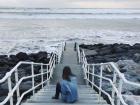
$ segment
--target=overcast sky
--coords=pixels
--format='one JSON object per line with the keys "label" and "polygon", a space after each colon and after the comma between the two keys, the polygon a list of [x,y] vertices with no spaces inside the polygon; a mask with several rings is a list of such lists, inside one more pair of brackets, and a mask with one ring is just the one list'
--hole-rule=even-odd
{"label": "overcast sky", "polygon": [[140,0],[0,0],[0,7],[34,7],[51,8],[140,8]]}

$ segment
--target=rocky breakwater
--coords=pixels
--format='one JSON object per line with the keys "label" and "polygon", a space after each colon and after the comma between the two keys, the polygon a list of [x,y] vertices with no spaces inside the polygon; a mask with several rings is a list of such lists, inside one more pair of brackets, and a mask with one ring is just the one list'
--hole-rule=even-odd
{"label": "rocky breakwater", "polygon": [[[6,55],[0,55],[0,79],[2,79],[8,71],[10,71],[18,62],[23,61],[33,62],[40,63],[48,63],[50,59],[51,54],[50,54],[46,52],[41,52],[28,54],[23,52],[20,52],[15,55],[10,55],[9,57]],[[25,65],[25,64],[18,67],[18,69],[19,79],[25,76],[27,76],[31,75],[31,65]],[[0,84],[0,101],[2,101],[4,100],[8,93],[8,87],[7,82]],[[21,93],[31,88],[32,86],[32,84],[31,79],[28,79],[23,81],[20,87],[20,93]],[[34,69],[35,74],[41,73],[40,72],[40,66],[36,65],[35,64]],[[12,86],[15,86],[15,78],[13,73],[11,80],[12,80]],[[34,79],[36,80],[34,81],[39,82],[41,77],[38,77]],[[14,101],[16,101],[16,96],[15,99]],[[9,105],[9,103],[5,104],[8,105]]]}
{"label": "rocky breakwater", "polygon": [[88,62],[91,63],[99,63],[103,62],[101,63],[108,62],[116,62],[120,60],[125,60],[132,59],[136,62],[139,63],[140,61],[140,44],[138,44],[138,43],[132,46],[128,44],[119,44],[115,43],[117,44],[106,44],[108,45],[102,44],[89,45],[85,45],[83,44],[79,46],[86,51],[85,52],[85,53],[87,57]]}
{"label": "rocky breakwater", "polygon": [[[84,44],[80,45],[80,48],[84,49],[85,53],[88,63],[102,63],[111,62],[115,62],[118,64],[120,72],[123,73],[127,80],[132,81],[138,83],[140,83],[140,44],[138,43],[133,45],[125,44],[120,44],[114,43],[116,44],[102,44],[86,45]],[[125,84],[123,86],[122,93],[126,95],[132,95],[130,96],[136,95],[140,95],[140,88],[133,86]],[[109,83],[110,82],[104,81],[103,82],[103,87],[107,92],[111,94],[112,88]],[[113,79],[113,73],[105,70],[103,70],[103,75],[108,78]],[[127,98],[125,98],[129,105],[133,105],[136,103],[132,97],[132,100],[131,100],[126,97]],[[97,69],[95,71],[96,74],[99,74],[99,71],[98,66]],[[98,78],[95,82],[97,85],[99,82]]]}

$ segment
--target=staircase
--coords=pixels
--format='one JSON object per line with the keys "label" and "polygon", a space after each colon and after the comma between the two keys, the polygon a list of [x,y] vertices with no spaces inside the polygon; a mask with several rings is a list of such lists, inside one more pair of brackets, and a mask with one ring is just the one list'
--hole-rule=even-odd
{"label": "staircase", "polygon": [[[63,77],[61,77],[64,66],[70,66],[71,69],[74,74],[76,74],[78,82],[78,90],[79,100],[75,103],[73,104],[77,105],[92,105],[90,104],[97,105],[107,105],[107,102],[102,98],[101,97],[99,102],[99,95],[90,87],[86,85],[85,84],[84,75],[83,77],[82,67],[77,61],[77,53],[78,52],[74,51],[74,44],[72,43],[67,43],[66,48],[66,49],[63,54],[63,56],[61,60],[61,63],[57,65],[56,66],[53,74],[53,78],[51,80],[51,85],[46,86],[42,89],[39,91],[24,103],[21,104],[24,105],[64,105],[67,103],[64,103],[60,100],[62,99],[57,100],[51,99],[52,95],[53,97],[55,93],[55,84]],[[73,105],[72,104],[68,104],[71,105]]]}
{"label": "staircase", "polygon": [[[67,103],[63,103],[60,98],[60,100],[52,100],[51,98],[54,94],[55,89],[55,85],[49,85],[51,86],[46,86],[41,90],[29,99],[28,99],[26,103],[22,104],[23,105],[64,105]],[[75,103],[74,104],[75,105],[107,105],[106,101],[103,99],[101,99],[99,103],[98,98],[98,94],[93,90],[89,87],[85,85],[80,85],[78,86],[79,100]],[[73,104],[69,104],[69,105],[73,105]]]}

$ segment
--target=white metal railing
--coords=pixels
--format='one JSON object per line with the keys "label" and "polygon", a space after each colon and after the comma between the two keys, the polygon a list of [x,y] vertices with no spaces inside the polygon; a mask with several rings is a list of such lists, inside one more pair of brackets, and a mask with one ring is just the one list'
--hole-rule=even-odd
{"label": "white metal railing", "polygon": [[[49,82],[50,79],[52,75],[54,67],[55,67],[55,54],[53,54],[51,58],[49,63],[47,64],[38,63],[28,62],[19,62],[10,72],[6,73],[5,77],[0,80],[0,83],[4,83],[4,82],[8,81],[8,85],[9,91],[8,96],[4,99],[5,100],[1,102],[0,105],[4,105],[5,104],[10,100],[10,105],[14,105],[13,98],[14,93],[16,92],[17,94],[17,101],[16,105],[19,105],[21,102],[24,96],[28,93],[32,91],[34,95],[35,91],[35,89],[40,86],[42,85],[42,88],[45,82]],[[19,78],[18,75],[18,67],[24,64],[25,65],[31,65],[31,74],[30,76],[22,77],[19,81],[18,78]],[[19,87],[23,80],[29,79],[32,78],[32,88],[25,92],[21,94],[21,95],[20,97],[20,92]],[[37,74],[34,73],[34,66],[36,65],[41,66],[41,70],[40,68],[41,73]],[[41,76],[41,82],[37,85],[35,87],[35,82],[34,78],[38,76]],[[12,83],[11,79],[12,79],[11,77],[13,73],[15,75],[15,79],[16,83],[14,87],[12,89]],[[47,69],[46,72],[43,68],[43,66],[46,66]],[[47,77],[45,81],[44,78],[44,77],[45,73]]]}
{"label": "white metal railing", "polygon": [[58,59],[58,63],[60,63],[63,53],[64,49],[65,51],[66,42],[62,42],[62,45],[58,46],[58,53],[57,51]]}
{"label": "white metal railing", "polygon": [[[111,104],[112,105],[127,105],[127,104],[123,98],[122,91],[123,84],[125,84],[132,85],[132,86],[140,88],[140,84],[139,83],[135,83],[127,80],[124,75],[125,74],[121,73],[116,63],[112,62],[105,63],[93,64],[88,64],[87,61],[86,56],[84,52],[84,50],[79,48],[79,45],[77,45],[77,49],[79,61],[82,65],[85,78],[85,79],[87,82],[87,84],[89,84],[93,87],[97,88],[99,92],[99,100],[100,102],[100,98],[102,94],[106,95],[108,98]],[[103,89],[103,81],[108,81],[110,85],[112,88],[112,93],[110,94]],[[104,70],[108,70],[108,71],[112,72],[113,78],[113,79],[108,78],[103,75]],[[95,71],[95,70],[98,66],[98,70],[96,72]],[[97,84],[97,79],[99,80]],[[97,72],[98,71],[98,73],[95,73]]]}
{"label": "white metal railing", "polygon": [[[52,77],[53,73],[56,63],[60,63],[56,60],[59,59],[60,61],[63,52],[64,50],[64,48],[65,44],[63,44],[61,48],[61,50],[60,48],[56,54],[54,53],[51,55],[50,60],[48,64],[39,63],[29,62],[24,62],[22,61],[17,64],[13,69],[6,73],[6,75],[1,79],[0,80],[0,84],[7,82],[8,84],[9,93],[8,94],[6,98],[1,102],[0,101],[0,105],[5,105],[8,101],[10,104],[11,105],[19,105],[24,97],[24,96],[30,92],[32,92],[34,96],[35,92],[35,89],[39,87],[40,85],[43,88],[46,83],[49,85],[50,78]],[[25,65],[31,66],[31,75],[29,76],[25,76],[19,79],[19,75],[18,68],[22,65],[24,64]],[[26,79],[33,79],[31,80],[32,82],[32,88],[26,91],[21,94],[20,95],[20,90],[19,88],[21,84],[24,80],[28,80]],[[40,66],[40,69],[38,74],[35,74],[34,67],[35,65]],[[36,85],[35,81],[35,77],[39,77],[37,76],[41,76],[41,82]],[[11,80],[13,75],[14,75],[15,81],[16,82],[14,87],[12,87],[12,80]],[[15,104],[13,98],[16,91],[17,100],[16,98],[17,102]],[[44,77],[45,76],[47,77]]]}
{"label": "white metal railing", "polygon": [[65,49],[66,45],[66,42],[62,42],[62,43],[54,47],[57,47],[57,50],[55,52],[57,55],[56,62],[59,63],[60,63],[61,59],[62,59],[63,53]]}

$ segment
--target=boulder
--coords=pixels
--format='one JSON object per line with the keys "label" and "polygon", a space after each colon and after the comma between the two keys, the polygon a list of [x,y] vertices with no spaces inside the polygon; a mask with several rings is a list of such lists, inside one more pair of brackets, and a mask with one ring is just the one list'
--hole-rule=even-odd
{"label": "boulder", "polygon": [[0,59],[4,59],[7,58],[7,55],[0,55]]}
{"label": "boulder", "polygon": [[114,46],[113,53],[121,53],[129,51],[128,50],[123,48],[122,46],[116,46],[115,48]]}
{"label": "boulder", "polygon": [[46,52],[40,52],[38,53],[37,54],[37,62],[47,63],[48,61],[47,56],[48,58],[48,53]]}
{"label": "boulder", "polygon": [[138,63],[140,62],[140,53],[135,53],[137,54],[134,54],[133,60]]}
{"label": "boulder", "polygon": [[[1,96],[4,97],[2,96],[7,96],[8,92],[9,94],[8,83],[6,81],[4,84],[3,82],[0,86],[0,91],[1,89],[0,93],[0,97]],[[12,84],[12,88],[14,86],[13,82]]]}
{"label": "boulder", "polygon": [[127,69],[126,68],[122,68],[121,67],[120,72],[123,73],[127,72]]}
{"label": "boulder", "polygon": [[16,54],[16,58],[17,57],[19,61],[24,61],[29,59],[27,58],[29,58],[27,54],[23,52],[18,52],[20,53]]}
{"label": "boulder", "polygon": [[[0,102],[1,102],[5,99],[7,95],[0,95]],[[5,105],[9,105],[8,102],[7,104],[3,104]],[[0,91],[0,93],[1,93],[1,92]]]}
{"label": "boulder", "polygon": [[2,67],[8,64],[8,59],[3,59],[5,58],[1,59],[0,60],[0,66]]}
{"label": "boulder", "polygon": [[9,58],[10,61],[14,62],[18,62],[18,57],[17,59],[16,55],[10,55]]}
{"label": "boulder", "polygon": [[6,67],[0,67],[0,73],[5,72],[7,72],[9,70],[9,66],[4,66]]}
{"label": "boulder", "polygon": [[23,92],[28,90],[32,88],[32,81],[26,81],[22,83],[21,83],[20,87],[20,91],[22,91]]}
{"label": "boulder", "polygon": [[137,43],[133,45],[132,48],[135,49],[139,49],[140,51],[140,43]]}
{"label": "boulder", "polygon": [[128,105],[140,105],[140,99],[139,101],[140,97],[140,96],[130,95],[125,95],[123,96],[125,101]]}
{"label": "boulder", "polygon": [[112,49],[109,47],[104,47],[103,49],[102,47],[98,53],[100,55],[107,55],[112,54]]}
{"label": "boulder", "polygon": [[[109,62],[117,62],[119,60],[123,60],[132,59],[136,62],[139,63],[140,61],[140,50],[139,48],[140,44],[138,44],[138,43],[132,46],[128,44],[120,44],[114,43],[116,44],[105,44],[107,45],[102,44],[86,45],[82,44],[84,45],[80,45],[81,48],[86,49],[85,51],[86,55],[91,55],[86,57],[91,57],[95,60],[93,60],[90,58],[88,62],[92,63],[93,62],[91,61],[100,63]],[[93,56],[102,56],[104,60],[98,59],[97,59]],[[93,51],[93,55],[92,53]]]}
{"label": "boulder", "polygon": [[98,54],[96,50],[83,50],[85,51],[85,55],[91,56],[89,55],[94,56]]}
{"label": "boulder", "polygon": [[30,54],[29,55],[29,60],[35,62],[37,58],[38,58],[36,53],[32,53]]}

